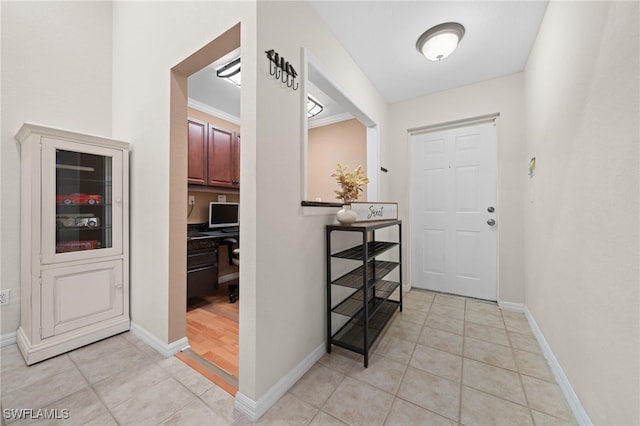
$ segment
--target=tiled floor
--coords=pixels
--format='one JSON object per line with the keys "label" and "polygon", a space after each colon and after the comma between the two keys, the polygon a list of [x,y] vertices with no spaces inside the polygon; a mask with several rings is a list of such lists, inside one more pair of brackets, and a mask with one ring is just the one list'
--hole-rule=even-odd
{"label": "tiled floor", "polygon": [[[411,291],[405,297],[404,312],[397,316],[375,348],[367,370],[362,365],[362,357],[337,348],[322,358],[258,423],[273,425],[490,425],[556,425],[575,424],[575,420],[532,334],[524,315],[500,310],[494,305],[421,291]],[[63,425],[158,424],[208,425],[249,424],[249,420],[235,410],[232,397],[174,357],[165,360],[130,333],[126,333],[26,368],[15,345],[2,349],[2,408],[56,408],[69,410],[70,419],[58,421]],[[26,421],[3,420],[11,424],[44,423],[40,420]]]}

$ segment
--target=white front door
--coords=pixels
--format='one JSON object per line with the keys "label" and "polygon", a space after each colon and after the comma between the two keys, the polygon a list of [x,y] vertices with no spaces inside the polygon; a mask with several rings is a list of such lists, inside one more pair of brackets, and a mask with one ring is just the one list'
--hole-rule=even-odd
{"label": "white front door", "polygon": [[497,301],[497,164],[495,123],[489,122],[427,133],[411,135],[410,139],[411,165],[411,283],[413,287],[489,300]]}

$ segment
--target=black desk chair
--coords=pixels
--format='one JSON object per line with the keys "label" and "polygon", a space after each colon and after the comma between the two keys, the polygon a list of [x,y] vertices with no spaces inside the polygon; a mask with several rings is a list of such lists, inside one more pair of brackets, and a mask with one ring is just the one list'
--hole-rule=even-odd
{"label": "black desk chair", "polygon": [[[221,244],[225,245],[227,246],[228,260],[229,265],[234,265],[239,266],[239,248],[233,249],[233,245],[238,243],[237,239],[229,237],[224,239]],[[231,284],[228,286],[229,290],[229,302],[234,303],[238,300],[239,296],[239,284]]]}

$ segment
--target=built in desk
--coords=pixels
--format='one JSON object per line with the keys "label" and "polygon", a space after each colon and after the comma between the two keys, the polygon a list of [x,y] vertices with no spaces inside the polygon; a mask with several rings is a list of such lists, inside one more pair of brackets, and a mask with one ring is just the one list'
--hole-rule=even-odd
{"label": "built in desk", "polygon": [[210,294],[218,288],[218,268],[219,264],[218,253],[218,249],[221,244],[228,244],[224,241],[233,238],[237,244],[239,237],[239,228],[223,230],[203,230],[201,225],[193,226],[189,225],[187,232],[187,299],[194,297],[204,296]]}

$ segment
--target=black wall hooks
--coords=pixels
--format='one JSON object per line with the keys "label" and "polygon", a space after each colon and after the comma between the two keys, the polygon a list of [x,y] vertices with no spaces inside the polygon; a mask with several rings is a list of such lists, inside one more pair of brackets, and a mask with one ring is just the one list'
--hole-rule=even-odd
{"label": "black wall hooks", "polygon": [[299,87],[299,83],[296,79],[298,75],[293,66],[276,52],[272,49],[265,52],[270,64],[270,75],[278,79],[289,87],[296,91]]}

